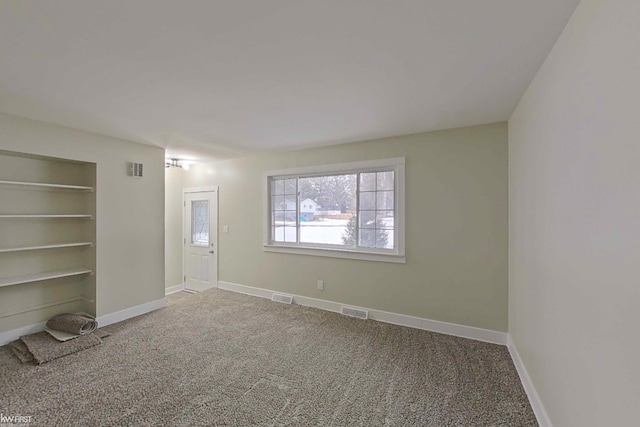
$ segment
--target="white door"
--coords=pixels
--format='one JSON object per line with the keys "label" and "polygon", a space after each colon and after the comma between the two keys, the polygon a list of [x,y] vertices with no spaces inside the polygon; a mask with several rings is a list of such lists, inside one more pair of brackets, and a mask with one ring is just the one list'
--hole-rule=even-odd
{"label": "white door", "polygon": [[184,253],[185,288],[194,291],[201,291],[217,286],[217,190],[205,191],[191,191],[187,189],[184,194],[184,207],[185,211],[184,220],[185,224]]}

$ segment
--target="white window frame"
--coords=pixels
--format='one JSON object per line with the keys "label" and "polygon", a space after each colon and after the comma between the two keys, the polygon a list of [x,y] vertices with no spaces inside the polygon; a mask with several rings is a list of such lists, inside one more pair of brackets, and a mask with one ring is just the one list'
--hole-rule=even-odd
{"label": "white window frame", "polygon": [[[264,211],[263,250],[267,252],[273,252],[339,258],[398,263],[406,263],[405,250],[405,157],[394,158],[304,167],[269,171],[265,172],[263,179]],[[310,244],[275,242],[271,240],[271,180],[277,178],[298,178],[307,176],[346,173],[376,172],[382,170],[393,170],[395,178],[394,237],[394,250],[383,250],[372,248],[347,248],[332,247]]]}

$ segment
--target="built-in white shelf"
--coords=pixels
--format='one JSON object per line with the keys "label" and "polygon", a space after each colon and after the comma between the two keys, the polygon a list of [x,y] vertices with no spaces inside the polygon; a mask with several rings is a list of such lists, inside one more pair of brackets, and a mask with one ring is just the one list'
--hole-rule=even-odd
{"label": "built-in white shelf", "polygon": [[90,298],[82,295],[76,297],[70,298],[63,300],[59,300],[51,302],[10,311],[0,313],[0,318],[4,318],[14,316],[20,314],[36,311],[47,308],[58,306],[65,305],[77,302],[86,302],[93,303],[96,301]]}
{"label": "built-in white shelf", "polygon": [[93,273],[91,269],[82,268],[78,269],[50,272],[18,277],[0,279],[0,287],[10,286],[41,281],[67,277]]}
{"label": "built-in white shelf", "polygon": [[91,246],[94,244],[91,242],[75,242],[77,243],[72,243],[56,244],[36,246],[24,247],[0,248],[0,253],[15,252],[25,251],[40,250],[52,249],[59,248],[66,248],[87,246]]}
{"label": "built-in white shelf", "polygon": [[49,218],[55,219],[56,218],[77,218],[92,219],[94,215],[82,214],[55,214],[51,215],[43,214],[1,214],[0,219],[18,219],[22,218],[26,219]]}
{"label": "built-in white shelf", "polygon": [[49,188],[54,189],[77,190],[88,191],[92,191],[95,189],[92,187],[86,186],[70,185],[62,184],[44,183],[34,182],[16,181],[0,180],[0,184],[8,185],[27,186]]}

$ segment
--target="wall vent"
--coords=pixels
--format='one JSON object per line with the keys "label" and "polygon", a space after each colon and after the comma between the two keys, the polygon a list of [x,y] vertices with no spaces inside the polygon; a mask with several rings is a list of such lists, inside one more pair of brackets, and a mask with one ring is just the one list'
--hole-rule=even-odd
{"label": "wall vent", "polygon": [[274,293],[272,296],[272,301],[287,304],[292,304],[293,298],[292,296],[281,294]]}
{"label": "wall vent", "polygon": [[368,320],[368,310],[358,309],[351,307],[342,306],[341,309],[341,314],[348,316],[366,320],[367,318]]}
{"label": "wall vent", "polygon": [[129,163],[129,176],[136,177],[143,177],[143,164],[141,163],[135,163],[131,162],[133,163]]}

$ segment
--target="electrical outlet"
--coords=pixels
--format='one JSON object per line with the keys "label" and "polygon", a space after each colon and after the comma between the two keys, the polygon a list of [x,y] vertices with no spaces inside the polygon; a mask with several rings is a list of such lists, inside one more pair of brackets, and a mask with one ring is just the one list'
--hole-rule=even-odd
{"label": "electrical outlet", "polygon": [[227,225],[223,225],[223,233],[229,233],[229,226]]}
{"label": "electrical outlet", "polygon": [[323,289],[324,291],[324,281],[320,280],[318,280],[317,283],[317,289],[322,291]]}

